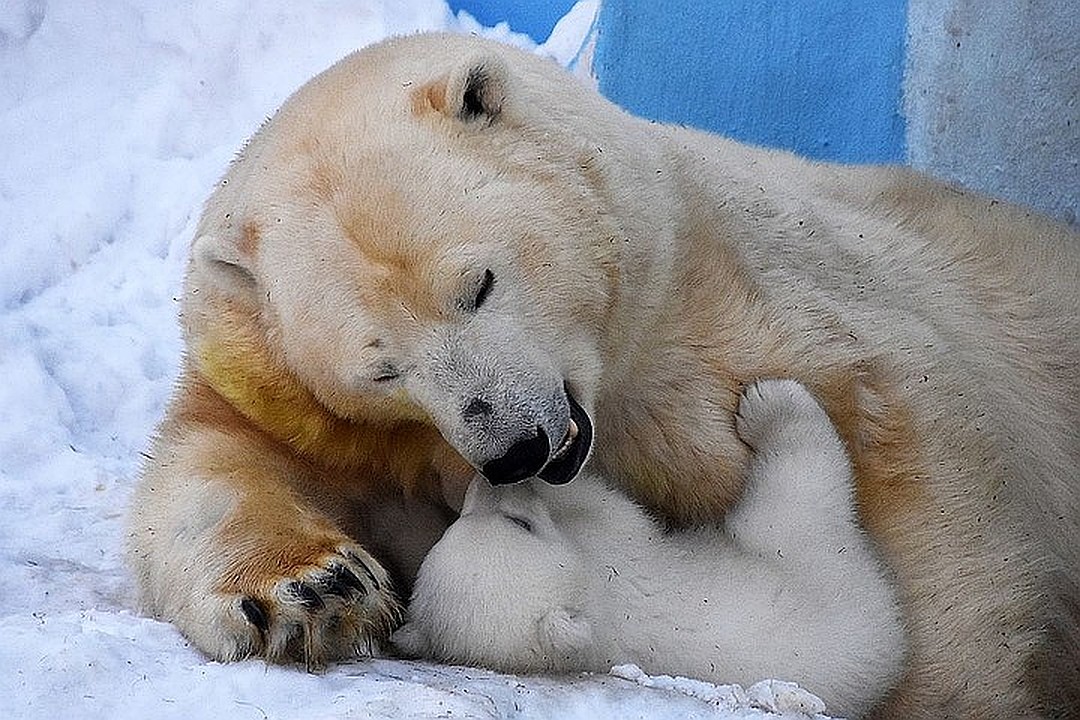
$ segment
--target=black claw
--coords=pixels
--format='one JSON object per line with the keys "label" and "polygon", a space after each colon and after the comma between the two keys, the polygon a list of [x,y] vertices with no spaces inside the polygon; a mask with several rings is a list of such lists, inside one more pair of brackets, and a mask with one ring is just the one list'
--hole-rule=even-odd
{"label": "black claw", "polygon": [[351,552],[347,552],[346,557],[361,568],[367,576],[374,590],[379,592],[380,588],[380,583],[364,561],[360,559],[357,555]]}
{"label": "black claw", "polygon": [[356,575],[347,566],[335,564],[329,568],[329,576],[323,585],[327,593],[345,598],[355,595],[362,596],[367,595],[367,589]]}
{"label": "black claw", "polygon": [[295,599],[300,604],[307,610],[311,611],[324,610],[325,604],[319,593],[306,583],[299,581],[292,581],[288,587],[288,591]]}
{"label": "black claw", "polygon": [[241,609],[248,621],[258,629],[264,636],[269,630],[269,619],[265,608],[259,600],[249,597],[242,598],[240,605]]}

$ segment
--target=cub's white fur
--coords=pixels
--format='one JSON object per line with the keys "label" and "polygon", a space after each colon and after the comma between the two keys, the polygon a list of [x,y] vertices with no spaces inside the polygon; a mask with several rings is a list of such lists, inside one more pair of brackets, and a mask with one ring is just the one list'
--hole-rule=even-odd
{"label": "cub's white fur", "polygon": [[647,671],[747,684],[764,677],[792,678],[824,699],[832,712],[855,716],[869,711],[899,677],[906,648],[897,598],[869,540],[859,526],[853,504],[852,476],[845,449],[826,413],[800,384],[775,380],[751,385],[741,400],[737,422],[740,436],[753,450],[747,492],[721,526],[668,533],[622,493],[608,488],[596,476],[583,476],[566,488],[533,482],[498,489],[479,479],[470,486],[461,518],[450,527],[422,564],[409,611],[409,621],[393,638],[408,653],[511,671],[606,671],[616,664],[635,663]]}

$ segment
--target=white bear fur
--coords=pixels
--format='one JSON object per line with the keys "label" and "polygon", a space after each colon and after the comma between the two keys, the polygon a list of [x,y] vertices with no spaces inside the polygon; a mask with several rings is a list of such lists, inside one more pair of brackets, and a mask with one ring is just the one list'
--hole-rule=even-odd
{"label": "white bear fur", "polygon": [[[199,649],[220,660],[250,657],[315,665],[365,652],[389,633],[426,545],[452,519],[473,473],[539,426],[556,443],[568,434],[570,394],[591,418],[595,431],[590,466],[671,527],[720,522],[741,497],[748,451],[735,435],[734,410],[744,387],[761,377],[796,377],[819,398],[846,444],[853,467],[859,516],[895,577],[910,645],[903,679],[875,716],[899,720],[980,717],[1080,718],[1080,238],[1075,230],[904,169],[829,165],[631,117],[542,58],[478,38],[427,34],[387,41],[352,54],[299,89],[251,139],[205,204],[180,304],[187,350],[181,375],[132,497],[129,556],[146,612],[176,624]],[[496,280],[482,309],[473,302],[487,270]],[[464,411],[479,398],[492,409],[485,419]]]}
{"label": "white bear fur", "polygon": [[667,533],[638,506],[591,474],[582,476],[566,487],[551,487],[537,481],[496,489],[480,478],[469,487],[462,514],[424,560],[408,611],[409,622],[393,636],[397,646],[414,655],[517,672],[606,671],[617,664],[634,663],[650,673],[677,675],[747,685],[766,676],[793,679],[824,699],[832,713],[859,717],[885,696],[903,669],[905,641],[897,597],[870,539],[860,528],[853,503],[853,482],[844,446],[824,411],[803,387],[792,381],[772,380],[750,386],[739,405],[739,436],[754,449],[746,494],[720,526]]}

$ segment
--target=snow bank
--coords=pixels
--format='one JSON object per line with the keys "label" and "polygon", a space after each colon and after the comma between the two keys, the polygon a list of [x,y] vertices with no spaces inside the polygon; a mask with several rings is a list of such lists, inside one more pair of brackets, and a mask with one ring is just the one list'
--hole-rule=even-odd
{"label": "snow bank", "polygon": [[[253,662],[225,665],[205,662],[170,626],[137,616],[122,559],[124,508],[149,434],[168,397],[181,355],[176,301],[186,253],[201,204],[239,145],[294,88],[347,52],[393,33],[439,28],[480,30],[436,0],[295,3],[290,0],[144,3],[133,0],[4,0],[0,7],[0,127],[5,159],[0,165],[0,573],[0,718],[156,718],[537,717],[764,718],[751,697],[720,703],[706,692],[686,693],[687,685],[603,676],[563,680],[524,679],[465,669],[382,660],[339,666],[319,676]],[[553,36],[552,54],[569,63],[590,24],[596,1],[589,0]]]}

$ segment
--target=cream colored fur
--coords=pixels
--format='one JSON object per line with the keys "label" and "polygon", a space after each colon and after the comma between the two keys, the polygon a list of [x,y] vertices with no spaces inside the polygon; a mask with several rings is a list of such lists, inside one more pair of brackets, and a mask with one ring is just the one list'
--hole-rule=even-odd
{"label": "cream colored fur", "polygon": [[738,408],[738,435],[754,449],[745,494],[720,526],[668,533],[623,494],[586,474],[564,489],[536,482],[494,489],[482,477],[471,484],[462,513],[424,560],[409,605],[408,622],[392,637],[408,654],[514,672],[605,672],[615,665],[634,663],[650,674],[669,674],[747,686],[766,677],[792,678],[825,700],[831,714],[859,718],[875,706],[898,679],[904,665],[904,629],[894,588],[856,518],[851,473],[843,444],[823,410],[801,386],[791,381],[769,380],[749,387]]}
{"label": "cream colored fur", "polygon": [[[820,398],[851,451],[860,517],[895,575],[911,650],[902,680],[878,712],[881,718],[1076,716],[1080,705],[1080,481],[1080,240],[1075,232],[1018,209],[899,169],[825,165],[627,116],[547,61],[476,38],[423,35],[389,41],[350,56],[300,89],[252,139],[209,200],[198,228],[181,307],[188,351],[183,375],[132,503],[131,559],[148,610],[177,624],[202,649],[218,659],[254,655],[316,664],[364,649],[387,634],[424,548],[450,520],[475,469],[507,455],[508,443],[544,431],[552,455],[569,430],[571,397],[589,414],[595,431],[590,468],[624,482],[624,491],[674,528],[721,520],[740,494],[748,452],[735,436],[734,406],[745,385],[760,377],[794,376]],[[423,508],[422,534],[380,515],[385,507]]]}

